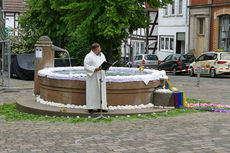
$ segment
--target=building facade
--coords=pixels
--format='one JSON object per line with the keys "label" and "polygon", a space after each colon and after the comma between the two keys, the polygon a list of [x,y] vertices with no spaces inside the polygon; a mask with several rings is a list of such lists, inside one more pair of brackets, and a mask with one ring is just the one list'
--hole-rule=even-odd
{"label": "building facade", "polygon": [[149,25],[149,28],[145,29],[144,28],[140,28],[135,31],[131,34],[130,34],[129,38],[122,43],[121,51],[122,53],[122,57],[129,57],[131,61],[133,61],[135,56],[139,54],[154,54],[157,49],[157,45],[158,25],[158,11],[159,10],[150,8],[148,4],[146,3],[145,2],[145,7],[147,12],[150,17],[151,21]]}
{"label": "building facade", "polygon": [[228,0],[213,0],[213,2],[211,5],[211,26],[210,31],[211,29],[210,36],[210,48],[211,50],[215,50],[219,49],[230,52],[230,1]]}
{"label": "building facade", "polygon": [[228,0],[201,0],[199,1],[195,0],[191,0],[189,8],[190,8],[190,42],[189,49],[193,52],[196,57],[200,55],[201,53],[211,51],[222,50],[226,51],[230,51],[230,1]]}
{"label": "building facade", "polygon": [[193,53],[195,57],[199,56],[200,54],[209,50],[209,45],[210,27],[210,12],[209,7],[203,4],[205,4],[207,0],[200,1],[194,0],[196,1],[191,0],[190,7],[189,5],[190,15],[189,34],[190,34],[189,41],[189,50]]}
{"label": "building facade", "polygon": [[3,16],[5,20],[5,22],[6,32],[7,30],[9,35],[13,35],[17,36],[18,34],[19,25],[18,22],[18,18],[21,13],[26,11],[25,4],[24,0],[4,0],[2,1],[3,7]]}
{"label": "building facade", "polygon": [[174,0],[173,4],[168,5],[163,9],[159,9],[158,38],[158,45],[156,55],[158,55],[159,59],[163,59],[168,55],[177,53],[180,54],[184,54],[188,53],[188,40],[189,32],[188,28],[189,24],[189,12],[187,7],[189,4],[189,0]]}

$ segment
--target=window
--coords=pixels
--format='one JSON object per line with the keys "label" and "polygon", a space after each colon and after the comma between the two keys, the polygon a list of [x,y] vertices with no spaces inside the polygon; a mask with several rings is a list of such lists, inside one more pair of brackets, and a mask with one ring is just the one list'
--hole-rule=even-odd
{"label": "window", "polygon": [[142,55],[137,56],[135,57],[135,61],[138,60],[142,60]]}
{"label": "window", "polygon": [[200,57],[199,56],[197,61],[201,61],[205,60],[205,56],[207,55],[204,54],[202,55]]}
{"label": "window", "polygon": [[165,49],[169,49],[169,38],[165,38]]}
{"label": "window", "polygon": [[136,54],[140,54],[140,51],[139,42],[136,42]]}
{"label": "window", "polygon": [[172,58],[172,60],[177,61],[178,60],[180,56],[178,55],[173,55]]}
{"label": "window", "polygon": [[161,45],[161,49],[164,49],[164,38],[161,38],[161,42],[160,40]]}
{"label": "window", "polygon": [[196,58],[192,55],[183,55],[182,57],[181,55],[181,60],[184,61],[189,61],[187,62],[192,63],[195,59]]}
{"label": "window", "polygon": [[217,57],[217,55],[215,54],[206,54],[205,59],[206,60],[215,60]]}
{"label": "window", "polygon": [[141,49],[141,53],[144,53],[145,51],[145,43],[143,42],[139,43],[141,44],[141,48],[139,49]]}
{"label": "window", "polygon": [[183,0],[179,0],[179,5],[178,9],[179,7],[178,13],[181,14],[182,14],[182,12]]}
{"label": "window", "polygon": [[5,27],[9,29],[9,35],[13,36],[17,36],[19,35],[19,31],[18,31],[20,26],[18,22],[18,18],[20,14],[18,13],[5,13],[5,20],[6,18],[5,23]]}
{"label": "window", "polygon": [[220,22],[219,25],[219,41],[218,45],[219,49],[223,49],[225,51],[230,51],[230,15],[222,15],[224,16],[220,16],[219,21]]}
{"label": "window", "polygon": [[170,55],[166,57],[165,60],[165,61],[169,61],[172,60],[172,55]]}
{"label": "window", "polygon": [[168,15],[168,6],[166,6],[165,11],[165,15]]}
{"label": "window", "polygon": [[160,36],[160,50],[167,51],[173,51],[174,49],[174,40],[173,36]]}
{"label": "window", "polygon": [[145,60],[158,60],[158,57],[155,55],[146,55],[145,58]]}
{"label": "window", "polygon": [[171,12],[173,16],[175,13],[175,3],[173,1],[172,5],[172,9]]}
{"label": "window", "polygon": [[170,50],[173,50],[174,48],[174,39],[172,38],[170,38]]}
{"label": "window", "polygon": [[204,18],[200,18],[198,19],[199,21],[199,34],[202,35],[204,34]]}

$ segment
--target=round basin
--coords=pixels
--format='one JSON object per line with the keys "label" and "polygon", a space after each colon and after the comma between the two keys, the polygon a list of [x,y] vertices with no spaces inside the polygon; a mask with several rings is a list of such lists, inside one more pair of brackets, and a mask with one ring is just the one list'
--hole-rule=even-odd
{"label": "round basin", "polygon": [[[136,105],[152,103],[153,97],[153,93],[156,88],[163,87],[165,79],[167,78],[165,71],[151,70],[146,69],[140,74],[139,69],[135,68],[112,67],[106,74],[107,101],[107,106],[128,105]],[[43,100],[54,102],[66,104],[82,105],[86,105],[86,74],[83,67],[58,67],[54,68],[48,68],[40,70],[38,73],[39,78],[40,98],[45,99]]]}

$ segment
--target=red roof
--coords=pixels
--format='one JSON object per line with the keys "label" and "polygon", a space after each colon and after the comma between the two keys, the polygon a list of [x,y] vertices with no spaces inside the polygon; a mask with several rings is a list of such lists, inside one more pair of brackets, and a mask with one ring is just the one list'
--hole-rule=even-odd
{"label": "red roof", "polygon": [[151,8],[147,2],[145,2],[145,9],[147,10],[151,10],[149,11],[153,10],[157,10],[159,9],[155,9]]}
{"label": "red roof", "polygon": [[25,12],[26,10],[25,6],[26,2],[25,4],[24,0],[3,0],[3,8],[4,12]]}

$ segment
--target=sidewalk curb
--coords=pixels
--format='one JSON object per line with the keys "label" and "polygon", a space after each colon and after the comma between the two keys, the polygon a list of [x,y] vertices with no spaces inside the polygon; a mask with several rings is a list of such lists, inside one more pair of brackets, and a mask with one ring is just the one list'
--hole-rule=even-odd
{"label": "sidewalk curb", "polygon": [[32,90],[35,88],[31,87],[3,87],[5,88],[0,88],[0,94],[3,93],[13,92],[17,92],[25,90]]}

